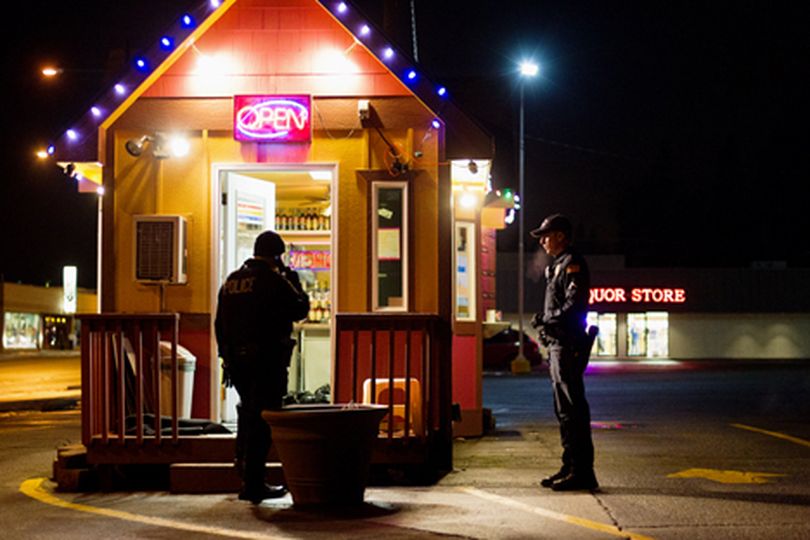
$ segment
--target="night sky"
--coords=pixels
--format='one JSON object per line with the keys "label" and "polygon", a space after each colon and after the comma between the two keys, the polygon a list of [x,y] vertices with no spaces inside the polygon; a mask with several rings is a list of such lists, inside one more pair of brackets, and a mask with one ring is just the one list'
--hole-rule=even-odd
{"label": "night sky", "polygon": [[[805,184],[810,180],[806,74],[809,46],[800,3],[749,1],[722,2],[416,1],[418,57],[426,75],[447,87],[452,98],[496,138],[495,187],[517,187],[518,77],[514,66],[527,55],[541,64],[541,77],[526,86],[526,230],[547,214],[561,210],[575,221],[579,247],[588,254],[623,254],[632,266],[748,266],[757,261],[782,261],[790,267],[810,266],[810,222]],[[34,0],[14,5],[21,15],[3,17],[4,65],[2,120],[5,170],[0,185],[0,229],[5,240],[0,257],[0,271],[7,281],[60,284],[63,264],[79,264],[81,286],[95,286],[96,198],[91,194],[79,194],[62,174],[33,160],[33,152],[80,115],[107,81],[140,49],[152,44],[184,9],[197,1],[63,2]],[[411,53],[409,2],[369,0],[355,3]],[[58,62],[67,69],[59,81],[42,81],[37,70],[46,59]],[[516,225],[498,235],[500,250],[516,249]]]}

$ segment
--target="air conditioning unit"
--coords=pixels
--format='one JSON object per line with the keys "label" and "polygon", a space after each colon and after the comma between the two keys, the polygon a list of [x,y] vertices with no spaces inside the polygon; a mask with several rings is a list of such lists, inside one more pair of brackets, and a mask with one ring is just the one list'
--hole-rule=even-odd
{"label": "air conditioning unit", "polygon": [[187,280],[187,220],[181,216],[173,215],[140,215],[134,216],[135,252],[135,282],[148,283],[186,284]]}

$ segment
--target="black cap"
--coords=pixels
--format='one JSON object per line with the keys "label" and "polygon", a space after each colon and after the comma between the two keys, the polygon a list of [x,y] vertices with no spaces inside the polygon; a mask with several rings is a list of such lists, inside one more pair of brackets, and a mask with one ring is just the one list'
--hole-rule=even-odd
{"label": "black cap", "polygon": [[563,232],[570,239],[572,232],[572,225],[568,218],[567,218],[561,214],[553,214],[544,219],[539,226],[530,232],[530,236],[537,238],[552,232]]}
{"label": "black cap", "polygon": [[259,256],[272,257],[280,255],[284,253],[286,249],[285,244],[281,237],[275,231],[265,231],[256,238],[254,245],[254,256]]}

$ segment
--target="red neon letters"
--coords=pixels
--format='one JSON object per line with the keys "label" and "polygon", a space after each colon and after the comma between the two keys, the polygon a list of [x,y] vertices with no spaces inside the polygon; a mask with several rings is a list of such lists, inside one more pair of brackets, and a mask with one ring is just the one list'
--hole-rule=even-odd
{"label": "red neon letters", "polygon": [[602,303],[624,303],[628,302],[635,303],[685,303],[686,299],[686,294],[685,289],[677,288],[634,288],[630,290],[629,296],[624,288],[592,288],[590,291],[589,304]]}
{"label": "red neon letters", "polygon": [[310,96],[304,95],[296,96],[234,96],[234,138],[241,141],[290,142],[307,142],[311,140],[311,103]]}

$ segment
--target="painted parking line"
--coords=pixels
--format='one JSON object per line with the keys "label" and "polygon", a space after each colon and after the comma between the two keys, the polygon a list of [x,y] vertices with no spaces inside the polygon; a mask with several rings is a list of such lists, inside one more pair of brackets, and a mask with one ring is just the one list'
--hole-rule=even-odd
{"label": "painted parking line", "polygon": [[810,441],[805,440],[800,438],[777,432],[767,430],[743,424],[732,423],[731,426],[733,427],[763,434],[789,441],[803,446],[810,447]]}
{"label": "painted parking line", "polygon": [[605,533],[610,535],[633,540],[653,540],[651,537],[623,530],[616,526],[557,512],[484,491],[471,487],[461,487],[461,491],[480,498],[493,502],[562,522]]}
{"label": "painted parking line", "polygon": [[705,479],[724,484],[761,484],[770,483],[772,478],[786,477],[786,474],[761,472],[709,469],[705,468],[692,468],[675,473],[668,474],[666,478],[685,478],[689,479],[694,478]]}
{"label": "painted parking line", "polygon": [[33,478],[24,481],[19,488],[20,492],[40,502],[62,508],[132,522],[153,526],[233,538],[257,540],[289,540],[290,537],[224,528],[201,525],[163,518],[136,514],[124,511],[98,507],[67,501],[57,497],[43,487],[44,478]]}

